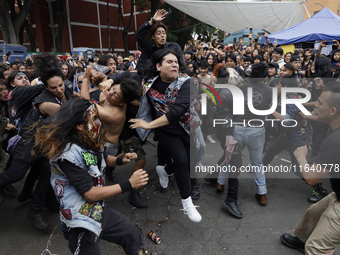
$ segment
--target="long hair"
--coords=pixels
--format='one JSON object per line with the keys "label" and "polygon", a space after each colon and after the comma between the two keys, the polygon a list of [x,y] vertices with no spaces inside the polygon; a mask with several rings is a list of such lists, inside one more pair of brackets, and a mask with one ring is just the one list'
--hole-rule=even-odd
{"label": "long hair", "polygon": [[105,131],[102,129],[96,142],[91,141],[89,138],[85,137],[77,131],[76,126],[84,123],[83,116],[87,109],[91,106],[92,102],[83,98],[75,98],[64,103],[57,112],[52,115],[50,120],[47,119],[41,122],[37,122],[29,128],[37,130],[34,135],[35,143],[32,152],[34,155],[34,149],[38,148],[41,154],[48,158],[52,158],[61,154],[64,150],[66,145],[70,143],[80,142],[90,149],[103,148],[104,144],[107,140],[105,136]]}
{"label": "long hair", "polygon": [[213,58],[212,70],[216,65],[217,63],[217,58],[216,57],[213,53],[209,53],[206,57],[206,61],[208,61],[209,57],[212,56]]}
{"label": "long hair", "polygon": [[138,73],[141,77],[143,79],[146,81],[153,77],[157,76],[159,74],[157,70],[156,65],[157,63],[162,64],[163,61],[166,55],[171,54],[175,55],[177,58],[179,66],[179,72],[184,72],[185,70],[186,65],[185,64],[182,60],[180,55],[175,51],[169,48],[166,48],[161,50],[157,50],[147,62],[147,64],[138,71]]}
{"label": "long hair", "polygon": [[315,60],[315,70],[314,77],[328,78],[332,78],[333,74],[330,62],[328,58],[324,57],[320,57]]}

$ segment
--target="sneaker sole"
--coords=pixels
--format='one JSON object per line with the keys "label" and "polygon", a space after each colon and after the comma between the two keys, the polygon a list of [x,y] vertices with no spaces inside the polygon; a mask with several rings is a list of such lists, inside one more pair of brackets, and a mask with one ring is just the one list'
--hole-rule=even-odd
{"label": "sneaker sole", "polygon": [[282,237],[281,235],[280,237],[281,241],[288,247],[294,249],[295,249],[303,253],[304,254],[305,254],[305,250],[291,245],[285,241]]}
{"label": "sneaker sole", "polygon": [[234,212],[228,205],[223,202],[222,203],[222,207],[228,210],[229,212],[230,213],[234,216],[239,219],[243,218],[243,215],[240,215]]}

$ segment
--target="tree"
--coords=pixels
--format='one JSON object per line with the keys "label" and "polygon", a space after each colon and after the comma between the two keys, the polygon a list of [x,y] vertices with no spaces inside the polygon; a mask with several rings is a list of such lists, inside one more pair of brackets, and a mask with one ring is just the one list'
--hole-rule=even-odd
{"label": "tree", "polygon": [[[20,44],[20,40],[19,33],[20,29],[24,26],[27,21],[26,18],[30,10],[33,0],[25,0],[23,4],[18,0],[18,5],[21,10],[17,13],[15,10],[15,0],[0,0],[0,24],[2,28],[4,42],[11,44]],[[27,28],[27,23],[25,27]],[[8,12],[11,11],[11,13]]]}

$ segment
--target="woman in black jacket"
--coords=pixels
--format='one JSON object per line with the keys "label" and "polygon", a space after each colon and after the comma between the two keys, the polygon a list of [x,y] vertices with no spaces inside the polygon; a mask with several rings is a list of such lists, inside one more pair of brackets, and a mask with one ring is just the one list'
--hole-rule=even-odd
{"label": "woman in black jacket", "polygon": [[[154,52],[164,48],[169,48],[173,50],[181,56],[181,60],[184,62],[182,51],[180,47],[177,43],[171,42],[166,41],[167,37],[166,33],[167,27],[162,21],[168,13],[163,9],[159,9],[154,15],[151,19],[143,24],[139,29],[135,35],[137,41],[142,50],[142,54],[137,64],[136,70],[138,70],[146,64],[147,60],[151,58]],[[154,41],[154,45],[150,45],[148,40],[146,39],[146,35],[149,33],[150,38]]]}

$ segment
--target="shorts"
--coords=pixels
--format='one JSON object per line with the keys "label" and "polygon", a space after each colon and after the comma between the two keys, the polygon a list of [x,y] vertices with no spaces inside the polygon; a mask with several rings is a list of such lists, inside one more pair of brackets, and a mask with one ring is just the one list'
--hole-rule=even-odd
{"label": "shorts", "polygon": [[106,155],[117,156],[117,155],[119,148],[119,144],[107,143],[103,146],[105,147],[105,152],[104,152]]}
{"label": "shorts", "polygon": [[122,147],[122,151],[125,153],[131,153],[135,152],[137,154],[137,158],[136,161],[146,159],[146,153],[143,148],[142,146],[142,142],[140,138],[133,136],[125,140],[121,140],[120,142]]}

